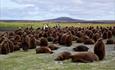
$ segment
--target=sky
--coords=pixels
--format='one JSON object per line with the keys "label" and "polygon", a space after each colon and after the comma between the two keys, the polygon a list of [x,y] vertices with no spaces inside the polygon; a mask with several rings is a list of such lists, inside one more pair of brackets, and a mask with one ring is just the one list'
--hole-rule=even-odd
{"label": "sky", "polygon": [[70,17],[76,19],[93,20],[115,20],[115,0],[0,0],[0,19],[17,20],[38,20],[51,19],[59,17]]}

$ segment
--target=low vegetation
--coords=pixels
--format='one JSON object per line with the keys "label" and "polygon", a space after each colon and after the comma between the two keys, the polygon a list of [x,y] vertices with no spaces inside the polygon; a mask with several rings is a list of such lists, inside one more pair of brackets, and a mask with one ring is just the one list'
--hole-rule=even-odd
{"label": "low vegetation", "polygon": [[115,24],[93,24],[83,23],[85,24],[79,23],[55,23],[51,22],[53,23],[39,22],[0,22],[0,28],[11,28],[24,27],[30,27],[31,26],[35,28],[40,27],[41,27],[45,24],[47,24],[51,27],[56,26],[56,24],[60,24],[61,27],[70,26],[79,27],[83,27],[94,26],[92,27],[101,26],[106,27],[111,26],[115,26]]}

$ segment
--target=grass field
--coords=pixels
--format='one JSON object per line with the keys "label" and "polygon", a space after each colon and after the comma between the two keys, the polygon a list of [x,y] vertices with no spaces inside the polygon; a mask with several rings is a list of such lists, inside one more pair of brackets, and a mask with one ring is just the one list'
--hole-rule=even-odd
{"label": "grass field", "polygon": [[[72,63],[71,60],[67,60],[62,62],[58,62],[54,61],[56,54],[60,52],[60,50],[70,50],[71,52],[71,48],[77,45],[79,45],[78,43],[74,43],[71,47],[64,47],[59,50],[53,52],[56,52],[53,54],[36,54],[35,49],[30,50],[27,52],[25,52],[21,50],[16,52],[10,53],[7,55],[0,55],[0,70],[115,70],[115,49],[112,49],[111,48],[111,47],[115,47],[115,45],[106,45],[107,48],[109,48],[112,50],[107,51],[109,50],[105,51],[107,52],[105,59],[102,61],[95,62],[91,63]],[[39,22],[41,23],[35,22],[32,23],[28,22],[14,22],[8,23],[4,22],[0,22],[0,28],[11,28],[24,27],[28,27],[32,26],[36,28],[38,27],[42,27],[43,25],[43,23]],[[61,23],[61,25],[62,27],[69,26],[83,27],[92,26],[105,26],[103,27],[111,26],[115,26],[115,24],[87,24],[71,23]],[[56,25],[56,23],[52,23],[48,25],[51,26],[51,27]],[[88,45],[88,47],[91,47],[95,45],[93,45]],[[115,39],[115,37],[112,38]]]}
{"label": "grass field", "polygon": [[[42,27],[44,24],[48,24],[44,22],[0,22],[0,28],[11,28],[24,27],[30,27],[31,26],[35,28],[40,27]],[[101,26],[106,27],[111,26],[115,26],[115,24],[89,24],[83,23],[85,24],[75,23],[59,23],[61,27],[70,26],[79,27],[83,27],[94,26],[92,27]],[[48,23],[49,26],[52,27],[56,25],[58,23]]]}

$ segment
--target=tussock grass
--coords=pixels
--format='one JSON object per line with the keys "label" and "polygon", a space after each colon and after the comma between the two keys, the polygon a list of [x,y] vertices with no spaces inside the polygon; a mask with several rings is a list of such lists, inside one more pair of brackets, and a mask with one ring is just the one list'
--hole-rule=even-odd
{"label": "tussock grass", "polygon": [[60,24],[61,28],[62,27],[70,26],[69,27],[71,26],[78,27],[84,27],[93,26],[94,27],[99,26],[106,27],[111,26],[115,26],[115,24],[91,24],[83,23],[85,24],[75,23],[55,23],[51,22],[53,23],[49,22],[51,23],[39,22],[0,22],[0,27],[3,28],[12,28],[25,27],[30,27],[31,26],[35,28],[41,27],[45,24],[47,24],[51,27],[55,26],[56,24]]}

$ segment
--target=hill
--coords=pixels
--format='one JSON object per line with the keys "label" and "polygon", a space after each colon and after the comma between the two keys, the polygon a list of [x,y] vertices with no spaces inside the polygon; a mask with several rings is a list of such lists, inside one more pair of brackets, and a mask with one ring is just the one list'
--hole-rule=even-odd
{"label": "hill", "polygon": [[62,22],[66,23],[67,22],[74,23],[78,22],[76,23],[115,23],[115,20],[87,20],[75,19],[68,17],[60,17],[52,19],[40,20],[0,20],[2,22]]}

